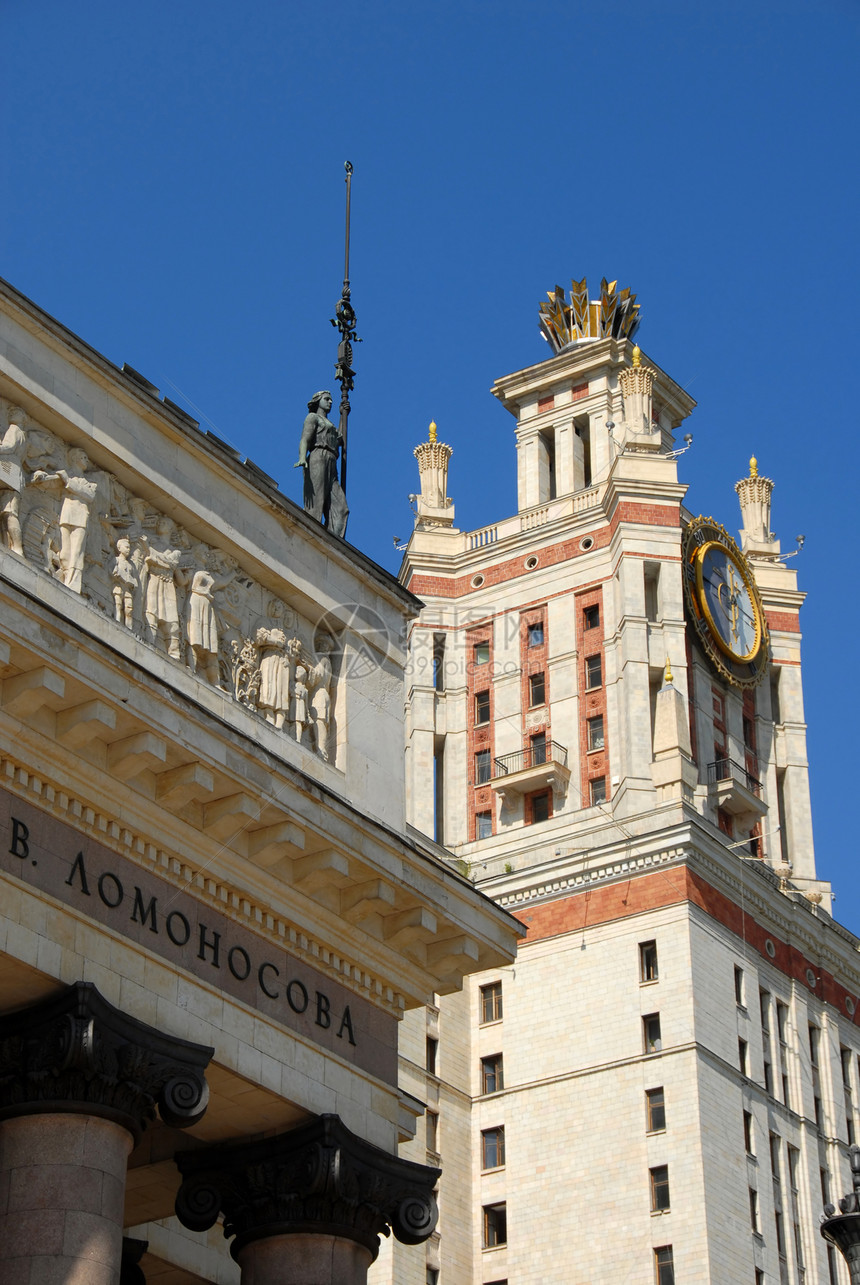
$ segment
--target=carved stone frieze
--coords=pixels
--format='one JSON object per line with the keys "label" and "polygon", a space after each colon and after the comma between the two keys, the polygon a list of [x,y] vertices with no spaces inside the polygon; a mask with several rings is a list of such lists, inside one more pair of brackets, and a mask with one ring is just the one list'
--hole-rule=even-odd
{"label": "carved stone frieze", "polygon": [[230,554],[199,539],[146,500],[133,494],[111,473],[98,467],[81,448],[69,445],[33,421],[18,406],[0,407],[0,546],[24,558],[83,598],[92,608],[197,675],[202,682],[230,693],[234,699],[327,760],[330,756],[334,671],[330,657],[337,652],[332,640],[245,573]]}
{"label": "carved stone frieze", "polygon": [[292,1234],[315,1233],[338,1236],[362,1244],[376,1258],[380,1235],[393,1231],[397,1239],[409,1245],[427,1240],[436,1226],[438,1212],[433,1190],[442,1171],[394,1157],[354,1135],[336,1115],[323,1115],[305,1126],[263,1140],[178,1153],[175,1158],[183,1178],[176,1200],[176,1216],[192,1231],[207,1231],[223,1213],[225,1237],[235,1237],[231,1249],[234,1258],[251,1241]]}
{"label": "carved stone frieze", "polygon": [[155,1117],[156,1109],[165,1123],[177,1129],[195,1124],[205,1114],[209,1092],[204,1072],[215,1050],[161,1033],[110,1005],[92,983],[76,982],[60,995],[0,1019],[0,1120],[26,1114],[66,1112],[89,1114],[117,1121],[137,1139]]}

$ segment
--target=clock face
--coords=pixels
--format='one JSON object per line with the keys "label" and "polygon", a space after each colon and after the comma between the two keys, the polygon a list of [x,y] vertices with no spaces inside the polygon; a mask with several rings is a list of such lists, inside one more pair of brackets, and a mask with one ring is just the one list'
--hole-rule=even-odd
{"label": "clock face", "polygon": [[755,685],[763,675],[767,660],[767,633],[762,606],[754,580],[742,554],[726,531],[712,520],[699,517],[689,524],[684,541],[685,588],[689,613],[702,643],[714,666],[734,684],[743,687]]}

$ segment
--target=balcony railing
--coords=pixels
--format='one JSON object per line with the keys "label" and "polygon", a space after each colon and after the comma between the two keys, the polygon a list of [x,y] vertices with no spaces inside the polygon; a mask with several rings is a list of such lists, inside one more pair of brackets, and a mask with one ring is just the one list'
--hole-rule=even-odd
{"label": "balcony railing", "polygon": [[756,778],[742,765],[728,758],[721,758],[708,765],[708,785],[725,781],[734,780],[742,785],[757,798],[761,798],[762,790],[761,782]]}
{"label": "balcony railing", "polygon": [[530,768],[554,762],[566,768],[568,753],[567,748],[554,741],[545,742],[514,753],[495,758],[493,776],[496,778],[520,772]]}

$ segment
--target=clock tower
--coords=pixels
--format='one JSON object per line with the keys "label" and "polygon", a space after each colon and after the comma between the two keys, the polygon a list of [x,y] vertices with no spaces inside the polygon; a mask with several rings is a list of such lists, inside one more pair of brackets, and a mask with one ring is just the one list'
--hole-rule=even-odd
{"label": "clock tower", "polygon": [[411,634],[407,708],[407,767],[412,824],[447,845],[455,868],[519,918],[526,933],[514,969],[476,975],[468,992],[406,1021],[403,1085],[428,1105],[427,1148],[413,1142],[408,1155],[441,1162],[440,1231],[427,1252],[427,1280],[547,1282],[733,1280],[829,1279],[826,1252],[798,1212],[819,1204],[822,1173],[844,1190],[860,1091],[854,1005],[860,987],[857,942],[830,920],[830,884],[817,878],[813,849],[802,693],[798,577],[769,527],[773,483],[752,466],[736,487],[742,512],[738,541],[729,533],[730,513],[718,494],[689,500],[681,476],[693,399],[636,343],[640,309],[634,295],[605,280],[592,300],[583,280],[553,291],[538,313],[549,356],[497,381],[491,391],[513,418],[518,512],[477,530],[455,528],[447,481],[452,448],[432,439],[416,449],[422,488],[400,578],[425,604]]}

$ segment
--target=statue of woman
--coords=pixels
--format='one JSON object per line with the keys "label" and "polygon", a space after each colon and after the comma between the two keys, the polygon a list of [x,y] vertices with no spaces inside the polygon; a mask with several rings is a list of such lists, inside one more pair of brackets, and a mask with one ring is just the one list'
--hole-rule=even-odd
{"label": "statue of woman", "polygon": [[255,642],[260,651],[260,681],[257,708],[263,712],[267,720],[278,728],[282,728],[290,706],[289,664],[286,657],[286,636],[282,630],[262,627],[256,631]]}
{"label": "statue of woman", "polygon": [[194,549],[195,560],[198,566],[192,577],[187,609],[187,635],[196,673],[213,686],[220,686],[219,655],[219,640],[216,613],[214,607],[214,595],[229,584],[236,575],[237,566],[232,559],[225,559],[227,566],[224,574],[217,578],[210,569],[212,555],[206,546],[201,544]]}

